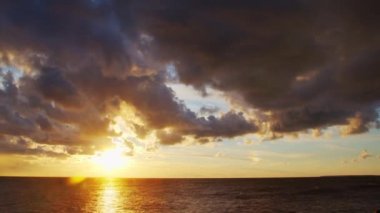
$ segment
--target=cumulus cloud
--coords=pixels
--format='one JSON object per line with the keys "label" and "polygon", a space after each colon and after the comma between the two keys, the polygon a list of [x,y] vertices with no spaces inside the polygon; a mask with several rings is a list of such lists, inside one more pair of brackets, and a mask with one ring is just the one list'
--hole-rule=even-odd
{"label": "cumulus cloud", "polygon": [[[109,137],[122,134],[110,128],[113,117],[120,112],[122,104],[128,104],[139,121],[125,117],[138,136],[154,135],[161,144],[177,144],[187,136],[202,143],[224,137],[230,138],[250,133],[265,132],[272,139],[284,134],[313,129],[321,129],[341,124],[343,134],[356,134],[366,132],[378,118],[376,109],[379,105],[380,95],[379,55],[380,46],[378,22],[380,17],[376,9],[379,5],[378,1],[367,0],[363,1],[267,1],[263,0],[245,1],[188,1],[184,0],[142,1],[106,0],[52,1],[6,0],[1,2],[0,13],[0,135],[7,137],[22,137],[39,144],[78,146],[72,153],[92,153],[106,145]],[[241,103],[244,113],[234,109],[216,116],[217,108],[201,108],[200,113],[192,112],[167,85],[171,78],[166,71],[169,64],[175,80],[204,92],[206,87],[220,91],[233,102]],[[255,115],[247,113],[250,109],[254,109]]]}

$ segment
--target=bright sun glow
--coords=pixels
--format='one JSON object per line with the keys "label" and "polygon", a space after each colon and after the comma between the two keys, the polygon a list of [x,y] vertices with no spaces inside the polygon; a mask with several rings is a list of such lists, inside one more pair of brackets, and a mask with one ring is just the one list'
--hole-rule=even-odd
{"label": "bright sun glow", "polygon": [[127,160],[128,160],[126,156],[124,156],[123,151],[121,148],[117,148],[109,150],[108,150],[97,153],[93,158],[94,162],[107,172],[110,173],[110,172],[114,172],[126,166]]}

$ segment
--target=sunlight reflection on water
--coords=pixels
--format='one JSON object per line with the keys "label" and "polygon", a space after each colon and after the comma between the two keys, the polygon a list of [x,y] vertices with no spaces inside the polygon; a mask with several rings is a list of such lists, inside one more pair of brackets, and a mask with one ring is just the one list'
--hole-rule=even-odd
{"label": "sunlight reflection on water", "polygon": [[75,181],[69,182],[62,178],[0,178],[0,213],[7,212],[82,212],[86,213],[99,212],[218,212],[335,212],[373,212],[379,208],[380,186],[380,177],[365,177],[298,178],[274,179],[116,179],[88,178],[82,181]]}
{"label": "sunlight reflection on water", "polygon": [[112,179],[105,179],[103,183],[101,191],[99,194],[98,205],[98,212],[109,213],[121,212],[122,203],[120,194],[120,190],[117,184],[118,184],[116,180]]}

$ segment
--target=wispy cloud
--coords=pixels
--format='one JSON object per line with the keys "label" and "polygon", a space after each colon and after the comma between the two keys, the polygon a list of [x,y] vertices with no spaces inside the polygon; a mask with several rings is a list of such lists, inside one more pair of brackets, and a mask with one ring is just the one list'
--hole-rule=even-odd
{"label": "wispy cloud", "polygon": [[361,151],[360,152],[355,158],[353,158],[348,160],[344,160],[343,163],[353,163],[363,161],[370,158],[374,157],[374,155],[370,153],[365,149]]}
{"label": "wispy cloud", "polygon": [[258,157],[255,153],[252,153],[249,157],[250,160],[254,163],[258,163],[262,161],[262,158]]}

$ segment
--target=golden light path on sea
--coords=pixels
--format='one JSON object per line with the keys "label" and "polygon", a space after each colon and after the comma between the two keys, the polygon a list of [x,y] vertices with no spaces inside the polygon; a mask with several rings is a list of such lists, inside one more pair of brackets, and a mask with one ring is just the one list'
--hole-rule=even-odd
{"label": "golden light path on sea", "polygon": [[100,198],[98,201],[98,208],[99,212],[106,213],[110,213],[119,212],[121,208],[122,204],[120,198],[120,193],[119,189],[116,185],[116,180],[114,179],[104,179],[103,184],[103,189],[100,193]]}

